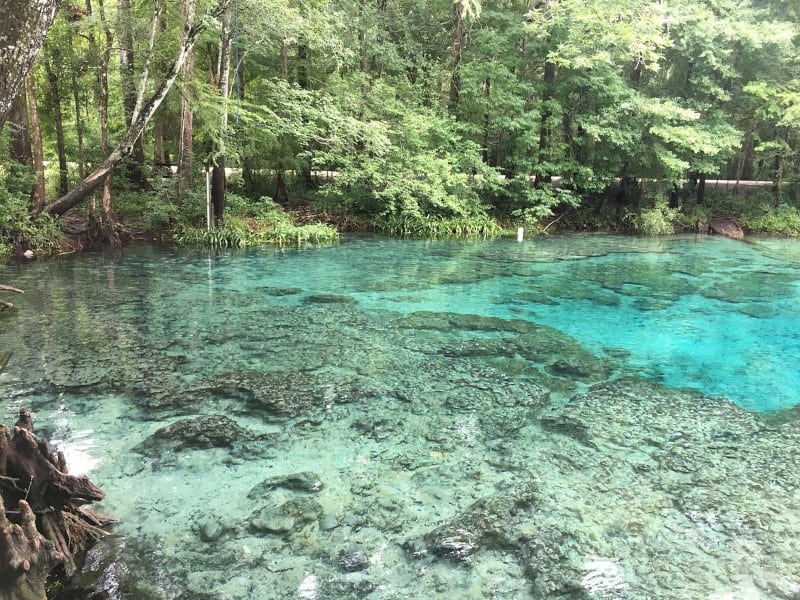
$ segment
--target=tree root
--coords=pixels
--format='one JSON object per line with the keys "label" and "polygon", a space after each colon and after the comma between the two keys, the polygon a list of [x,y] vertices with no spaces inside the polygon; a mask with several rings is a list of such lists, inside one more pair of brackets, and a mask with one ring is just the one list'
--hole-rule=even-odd
{"label": "tree root", "polygon": [[42,600],[45,596],[45,584],[48,574],[60,565],[68,576],[76,569],[76,557],[88,550],[95,541],[108,534],[104,528],[116,520],[91,511],[83,505],[103,499],[104,493],[85,476],[68,475],[63,453],[53,454],[47,443],[34,435],[30,410],[22,408],[12,436],[5,425],[0,425],[0,600]]}

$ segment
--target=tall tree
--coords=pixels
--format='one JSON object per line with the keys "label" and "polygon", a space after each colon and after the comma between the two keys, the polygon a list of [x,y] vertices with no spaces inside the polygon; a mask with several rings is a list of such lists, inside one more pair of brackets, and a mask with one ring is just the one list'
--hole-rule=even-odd
{"label": "tall tree", "polygon": [[28,121],[30,130],[33,161],[34,181],[31,199],[34,210],[39,210],[45,205],[46,199],[44,154],[41,128],[36,98],[36,91],[33,73],[29,72],[26,78],[25,86],[28,108]]}
{"label": "tall tree", "polygon": [[[97,0],[99,21],[102,27],[104,39],[104,48],[101,54],[101,63],[99,73],[98,97],[100,110],[101,140],[101,149],[103,156],[107,156],[109,152],[109,125],[108,121],[109,113],[109,60],[113,47],[113,35],[105,13],[104,0]],[[112,205],[112,181],[110,170],[103,178],[100,212],[97,216],[97,221],[99,225],[99,236],[101,240],[114,247],[119,246],[120,240],[117,231],[116,217]]]}
{"label": "tall tree", "polygon": [[27,101],[27,96],[24,90],[17,96],[11,110],[7,123],[10,127],[12,157],[23,165],[32,165],[32,152],[29,125]]}
{"label": "tall tree", "polygon": [[[191,187],[193,180],[193,105],[195,98],[193,79],[194,75],[194,48],[189,48],[182,70],[182,78],[183,82],[181,100],[180,134],[179,145],[177,193],[179,201],[183,200],[187,189]],[[184,21],[190,23],[195,21],[196,0],[181,0],[181,16]]]}
{"label": "tall tree", "polygon": [[[132,11],[131,0],[117,0],[117,27],[119,42],[120,76],[126,127],[130,127],[136,104],[137,93],[136,86],[134,35],[134,21]],[[127,176],[132,183],[141,189],[145,184],[144,168],[145,162],[145,157],[142,137],[140,136],[134,143],[127,167]],[[155,5],[157,11],[161,3],[157,1]]]}
{"label": "tall tree", "polygon": [[481,6],[478,0],[454,0],[453,5],[453,31],[452,54],[452,64],[449,93],[449,99],[452,110],[458,105],[461,82],[461,77],[460,72],[463,55],[464,38],[465,34],[464,30],[465,20],[472,18],[477,18],[480,14]]}
{"label": "tall tree", "polygon": [[58,50],[45,47],[43,62],[49,85],[49,98],[55,125],[57,153],[59,169],[59,194],[62,195],[68,192],[68,169],[64,135],[64,117],[62,109],[62,87],[60,75],[63,71]]}
{"label": "tall tree", "polygon": [[43,207],[42,212],[60,215],[81,202],[101,184],[107,174],[132,152],[133,146],[152,116],[163,101],[178,76],[186,58],[202,29],[202,25],[195,22],[187,22],[184,26],[174,58],[160,82],[156,86],[154,92],[145,100],[144,96],[146,88],[148,71],[143,71],[140,81],[137,102],[137,109],[134,113],[130,127],[125,130],[116,146],[95,169],[76,186],[66,194]]}
{"label": "tall tree", "polygon": [[226,139],[228,131],[228,104],[230,93],[229,81],[230,77],[231,58],[233,43],[232,12],[232,4],[229,0],[224,1],[221,21],[220,36],[215,75],[217,90],[221,100],[222,107],[212,164],[212,173],[211,192],[214,214],[215,225],[220,226],[223,220],[226,201]]}
{"label": "tall tree", "polygon": [[1,130],[15,99],[21,88],[37,54],[44,43],[45,37],[53,22],[60,0],[6,0],[4,4],[3,17],[0,21],[0,91],[0,128]]}

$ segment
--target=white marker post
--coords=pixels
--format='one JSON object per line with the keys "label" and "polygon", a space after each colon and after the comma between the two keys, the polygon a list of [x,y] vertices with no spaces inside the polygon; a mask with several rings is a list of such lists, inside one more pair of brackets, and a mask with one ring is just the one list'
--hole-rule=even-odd
{"label": "white marker post", "polygon": [[524,229],[523,227],[519,227],[517,231],[517,240],[518,242],[522,242],[524,238]]}

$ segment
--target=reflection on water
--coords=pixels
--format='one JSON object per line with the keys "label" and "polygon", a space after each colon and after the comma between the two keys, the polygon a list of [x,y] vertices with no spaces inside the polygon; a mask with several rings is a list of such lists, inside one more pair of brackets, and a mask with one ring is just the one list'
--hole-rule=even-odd
{"label": "reflection on water", "polygon": [[116,531],[93,550],[78,582],[81,598],[100,588],[112,598],[270,599],[595,597],[600,598],[793,598],[800,594],[800,524],[798,390],[800,265],[795,242],[765,241],[750,245],[706,237],[645,240],[607,236],[569,236],[512,242],[414,242],[355,237],[335,247],[212,253],[135,248],[118,257],[84,256],[5,267],[2,281],[25,289],[15,314],[1,322],[2,344],[15,352],[0,380],[5,423],[13,423],[20,405],[33,407],[37,433],[65,452],[72,473],[88,472],[107,493],[102,509],[123,519]]}

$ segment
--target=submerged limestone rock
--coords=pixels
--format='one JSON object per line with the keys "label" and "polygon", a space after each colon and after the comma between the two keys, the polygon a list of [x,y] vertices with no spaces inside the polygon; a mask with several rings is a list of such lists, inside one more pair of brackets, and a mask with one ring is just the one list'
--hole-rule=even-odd
{"label": "submerged limestone rock", "polygon": [[358,381],[351,379],[340,379],[313,373],[299,372],[238,372],[221,374],[216,377],[211,393],[221,398],[238,400],[245,405],[237,409],[242,412],[248,411],[260,414],[267,418],[281,421],[293,418],[309,418],[317,420],[323,418],[325,411],[335,404],[342,404],[373,397],[375,392],[364,388]]}
{"label": "submerged limestone rock", "polygon": [[251,489],[247,496],[249,499],[257,499],[262,498],[277,488],[281,488],[296,492],[311,493],[317,493],[325,486],[316,474],[312,472],[301,472],[288,475],[271,477],[263,481]]}
{"label": "submerged limestone rock", "polygon": [[[429,556],[465,561],[473,554],[484,548],[519,549],[524,541],[520,536],[522,532],[514,525],[531,517],[541,502],[540,492],[537,484],[529,479],[491,497],[476,501],[463,512],[443,525],[419,538],[409,540],[403,545],[413,558],[422,558]],[[530,530],[530,524],[524,528]]]}
{"label": "submerged limestone rock", "polygon": [[248,521],[250,531],[255,533],[282,534],[287,534],[300,529],[307,524],[319,520],[323,513],[323,508],[315,499],[306,496],[291,499],[277,506],[265,506],[253,512]]}
{"label": "submerged limestone rock", "polygon": [[156,431],[134,448],[135,452],[155,459],[155,466],[162,466],[175,460],[175,454],[187,451],[218,448],[230,450],[230,456],[241,459],[253,456],[263,456],[270,453],[271,443],[276,441],[279,436],[257,434],[238,425],[235,421],[224,415],[212,414],[177,421]]}

